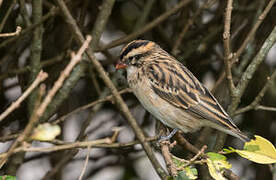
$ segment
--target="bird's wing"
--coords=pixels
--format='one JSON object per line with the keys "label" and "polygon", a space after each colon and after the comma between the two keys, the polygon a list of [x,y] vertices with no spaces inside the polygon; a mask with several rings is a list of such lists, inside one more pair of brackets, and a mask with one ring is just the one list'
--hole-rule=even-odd
{"label": "bird's wing", "polygon": [[165,60],[164,61],[150,64],[146,69],[147,75],[150,80],[153,91],[161,97],[170,103],[177,107],[191,112],[202,118],[223,126],[230,129],[237,129],[237,128],[231,119],[211,93],[210,93],[208,89],[204,87],[190,71],[183,65],[177,61]]}

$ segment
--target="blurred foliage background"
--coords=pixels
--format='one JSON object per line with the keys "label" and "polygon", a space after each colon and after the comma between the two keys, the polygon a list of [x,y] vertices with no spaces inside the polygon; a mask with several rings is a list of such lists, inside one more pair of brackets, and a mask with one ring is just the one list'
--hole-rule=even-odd
{"label": "blurred foliage background", "polygon": [[[218,81],[224,72],[224,51],[223,42],[224,14],[227,1],[211,0],[199,0],[189,1],[175,10],[182,0],[65,0],[66,4],[84,35],[91,34],[93,38],[92,47],[98,60],[108,73],[113,82],[119,90],[126,88],[125,73],[121,71],[116,72],[114,66],[118,59],[119,53],[123,45],[133,39],[145,39],[153,41],[172,54],[193,72],[195,76],[209,88],[226,109],[231,102],[226,81]],[[11,37],[0,37],[0,112],[2,112],[25,91],[41,69],[50,75],[45,83],[48,90],[52,86],[70,60],[70,52],[77,51],[79,47],[70,28],[64,19],[56,1],[48,0],[2,0],[0,4],[0,33],[14,32],[17,26],[21,26],[22,30],[19,35]],[[79,176],[84,163],[87,150],[70,149],[62,151],[46,153],[18,153],[11,156],[5,166],[0,170],[1,174],[15,175],[20,179],[75,179]],[[66,117],[63,121],[59,123],[63,133],[57,138],[63,142],[72,142],[86,140],[93,140],[113,135],[112,127],[124,127],[119,133],[118,142],[129,142],[135,140],[135,135],[112,101],[108,101],[83,110]],[[97,100],[101,99],[110,94],[109,90],[89,61],[87,57],[83,55],[83,61],[77,65],[57,93],[39,122],[53,122],[77,108]],[[92,148],[84,179],[159,179],[148,160],[141,146],[136,145],[125,148]],[[260,135],[268,139],[275,145],[276,139],[276,115],[275,111],[276,97],[276,83],[272,83],[261,100],[260,105],[274,108],[267,110],[252,110],[237,114],[233,118],[235,122],[243,132]],[[231,23],[231,52],[236,52],[242,44],[255,24],[261,19],[257,19],[270,1],[266,0],[246,0],[240,1],[234,0]],[[233,80],[235,84],[240,80],[246,68],[259,51],[276,24],[276,7],[274,4],[232,68]],[[0,123],[0,147],[1,154],[7,150],[16,134],[20,133],[28,123],[34,108],[34,103],[37,96],[36,90],[19,107]],[[274,45],[258,68],[242,97],[239,107],[244,107],[250,104],[260,92],[275,69],[276,61],[276,46]],[[233,165],[232,171],[242,179],[272,179],[273,173],[275,179],[275,166],[260,165],[252,163],[237,156],[230,156],[230,161]],[[155,135],[155,121],[141,106],[135,97],[130,93],[124,93],[123,97],[137,121],[149,137]],[[213,149],[216,138],[216,132],[205,129],[197,133],[184,135],[188,141],[199,148],[204,144],[208,145],[209,150]],[[177,155],[185,158],[190,153],[178,145],[171,151]],[[240,141],[228,136],[225,146],[230,145],[236,147],[242,146]],[[55,143],[36,142],[32,145],[45,147]],[[209,179],[202,169],[199,174],[200,179]],[[156,148],[156,152],[159,160],[164,164],[162,157]]]}

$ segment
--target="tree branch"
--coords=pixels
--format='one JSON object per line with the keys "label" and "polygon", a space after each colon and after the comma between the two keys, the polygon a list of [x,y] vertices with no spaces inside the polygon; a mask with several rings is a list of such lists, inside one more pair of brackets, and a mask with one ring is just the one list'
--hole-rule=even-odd
{"label": "tree branch", "polygon": [[101,51],[112,48],[121,44],[125,43],[134,39],[141,35],[150,30],[161,23],[165,20],[170,16],[178,11],[184,7],[192,1],[190,0],[182,0],[179,4],[172,8],[168,11],[161,15],[157,18],[151,22],[149,23],[139,30],[135,31],[134,33],[130,34],[129,35],[113,41],[107,45],[98,49],[95,50],[96,52]]}
{"label": "tree branch", "polygon": [[[145,137],[142,130],[141,129],[131,114],[127,106],[118,92],[116,88],[112,82],[107,75],[101,64],[97,60],[95,57],[91,48],[88,48],[86,52],[94,67],[98,72],[100,76],[103,80],[104,82],[111,91],[115,98],[114,98],[119,108],[130,124],[140,142],[141,142],[143,147],[154,167],[156,171],[161,178],[166,178],[167,174],[159,163],[154,154],[148,142],[145,142]],[[84,40],[84,39],[81,32],[76,23],[65,4],[62,0],[56,0],[57,3],[60,8],[65,19],[72,31],[75,39],[80,45]]]}
{"label": "tree branch", "polygon": [[257,22],[256,23],[250,31],[246,37],[246,39],[245,39],[240,47],[234,55],[232,61],[233,62],[235,62],[240,56],[246,47],[249,42],[254,36],[254,35],[261,24],[270,10],[273,6],[276,0],[270,0],[270,1],[262,13],[258,18]]}
{"label": "tree branch", "polygon": [[233,0],[228,0],[225,14],[224,25],[223,39],[224,49],[224,60],[226,76],[228,82],[228,86],[232,99],[234,96],[235,90],[235,86],[234,86],[232,74],[231,69],[231,59],[233,55],[231,51],[231,42],[230,44],[231,36],[230,38],[231,17],[233,6],[232,8]]}
{"label": "tree branch", "polygon": [[19,98],[14,102],[2,113],[1,112],[0,118],[0,122],[4,119],[12,112],[17,108],[20,106],[20,105],[28,96],[36,87],[48,77],[48,74],[42,71],[40,71],[36,78],[33,82]]}
{"label": "tree branch", "polygon": [[249,105],[243,108],[237,110],[234,115],[240,114],[248,111],[254,109],[259,109],[266,110],[261,108],[263,107],[260,107],[260,102],[265,94],[265,93],[269,87],[270,87],[273,82],[273,81],[276,76],[276,70],[274,70],[274,71],[271,76],[272,77],[267,77],[267,81],[263,88],[262,89],[255,98],[253,102]]}

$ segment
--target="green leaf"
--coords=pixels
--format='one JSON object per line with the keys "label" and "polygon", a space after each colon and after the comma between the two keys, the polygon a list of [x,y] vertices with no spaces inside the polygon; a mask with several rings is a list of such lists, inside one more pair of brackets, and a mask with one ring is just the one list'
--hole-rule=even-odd
{"label": "green leaf", "polygon": [[223,153],[226,154],[235,153],[237,151],[233,148],[231,147],[227,147],[230,149],[225,148],[223,149]]}
{"label": "green leaf", "polygon": [[188,167],[185,167],[186,176],[190,179],[193,179],[191,180],[196,179],[198,178],[198,173],[196,168],[190,166],[186,166]]}
{"label": "green leaf", "polygon": [[241,156],[247,159],[257,163],[264,164],[269,164],[276,163],[276,150],[272,143],[260,136],[255,135],[255,137],[256,139],[249,141],[251,142],[246,142],[244,146],[244,150],[237,150],[232,148],[233,150]]}
{"label": "green leaf", "polygon": [[188,176],[187,176],[185,171],[181,171],[179,172],[177,177],[175,177],[175,180],[190,180]]}
{"label": "green leaf", "polygon": [[228,169],[231,168],[231,164],[225,160],[227,160],[227,158],[225,156],[217,153],[211,152],[207,152],[209,153],[206,153],[208,157],[206,160],[207,160],[207,164],[209,172],[212,177],[217,180],[227,180],[223,177],[223,173],[224,169]]}
{"label": "green leaf", "polygon": [[174,177],[170,176],[165,179],[167,180],[175,180]]}
{"label": "green leaf", "polygon": [[198,174],[197,169],[190,166],[188,166],[184,168],[184,170],[179,172],[178,175],[175,179],[176,180],[193,180],[198,178]]}
{"label": "green leaf", "polygon": [[208,158],[207,160],[207,164],[210,175],[216,180],[226,180],[228,179],[224,178],[222,174],[223,172],[218,169],[217,168],[213,161]]}
{"label": "green leaf", "polygon": [[253,152],[260,150],[259,146],[257,145],[245,145],[244,147],[244,151],[245,150]]}
{"label": "green leaf", "polygon": [[173,163],[177,166],[175,167],[182,168],[184,167],[184,170],[183,171],[179,171],[178,174],[178,176],[174,179],[181,180],[190,180],[197,179],[197,175],[198,175],[197,169],[191,166],[186,166],[187,164],[187,162],[184,162],[179,160],[175,158],[173,158]]}
{"label": "green leaf", "polygon": [[4,176],[0,176],[0,180],[16,180],[16,177],[15,176],[5,175]]}
{"label": "green leaf", "polygon": [[217,153],[211,152],[209,152],[205,154],[213,161],[220,160],[226,160],[227,158],[223,155]]}
{"label": "green leaf", "polygon": [[186,162],[181,161],[173,157],[172,156],[173,163],[174,163],[176,167],[180,168],[186,165]]}

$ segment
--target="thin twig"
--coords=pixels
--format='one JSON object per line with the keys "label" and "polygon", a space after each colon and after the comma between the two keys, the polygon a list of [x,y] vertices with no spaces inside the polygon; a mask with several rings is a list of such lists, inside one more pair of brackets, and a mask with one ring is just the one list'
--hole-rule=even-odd
{"label": "thin twig", "polygon": [[20,37],[21,37],[26,34],[30,32],[38,26],[47,20],[51,17],[57,14],[57,13],[59,9],[57,8],[52,8],[47,14],[42,17],[40,22],[35,23],[25,29],[24,28],[18,36],[16,36],[12,37],[4,41],[0,44],[0,49],[6,47],[7,47],[7,45],[15,41]]}
{"label": "thin twig", "polygon": [[97,48],[99,40],[100,40],[101,36],[102,33],[105,28],[107,21],[108,20],[110,15],[113,8],[113,6],[115,2],[115,0],[104,0],[102,4],[102,9],[97,16],[97,18],[93,26],[98,28],[93,28],[91,35],[93,36],[93,38],[91,44],[91,48],[93,49]]}
{"label": "thin twig", "polygon": [[265,41],[263,44],[263,45],[259,51],[245,71],[242,76],[237,86],[237,88],[238,92],[231,105],[229,108],[229,110],[230,114],[234,114],[234,112],[238,106],[240,101],[240,99],[244,92],[249,82],[252,78],[254,74],[258,68],[260,64],[264,61],[265,57],[273,45],[275,44],[276,40],[276,25],[274,28],[267,39]]}
{"label": "thin twig", "polygon": [[121,44],[125,43],[134,39],[141,35],[150,30],[161,23],[165,20],[170,16],[178,11],[184,7],[189,3],[192,1],[190,0],[182,0],[174,7],[167,11],[151,22],[149,23],[139,30],[138,30],[133,33],[119,39],[113,41],[105,46],[95,50],[96,52],[101,51],[112,48]]}
{"label": "thin twig", "polygon": [[[266,7],[260,16],[259,16],[257,21],[253,27],[248,34],[246,38],[243,42],[239,49],[234,53],[233,54],[231,61],[231,68],[234,63],[235,63],[242,53],[251,39],[255,36],[254,35],[258,28],[261,24],[265,18],[267,14],[270,10],[275,2],[275,0],[271,0]],[[225,77],[225,72],[223,72],[220,77],[215,84],[213,90],[211,91],[215,91],[216,89],[223,80]]]}
{"label": "thin twig", "polygon": [[[64,115],[58,119],[53,122],[53,124],[58,124],[62,122],[66,119],[73,114],[74,114],[87,109],[92,107],[96,105],[107,101],[111,101],[114,97],[113,95],[109,95],[109,96],[103,98],[92,102],[78,108],[65,115]],[[131,92],[131,89],[128,88],[120,91],[119,90],[119,94],[122,94]]]}
{"label": "thin twig", "polygon": [[236,28],[238,29],[235,29],[235,32],[234,30],[231,36],[231,40],[235,39],[240,33],[248,24],[248,20],[246,19],[244,20],[243,21],[239,27]]}
{"label": "thin twig", "polygon": [[[29,72],[31,71],[31,67],[30,66],[26,66],[21,68],[15,69],[10,69],[6,71],[8,72],[5,72],[1,73],[0,77],[0,81],[8,77],[10,77],[22,74],[23,73]],[[66,55],[68,53],[60,53],[60,54],[52,58],[45,60],[42,61],[41,64],[42,69],[43,67],[47,67],[53,65],[54,65],[58,62],[62,61]]]}
{"label": "thin twig", "polygon": [[[96,20],[93,27],[92,32],[91,34],[93,38],[91,43],[90,44],[91,49],[93,49],[98,46],[99,41],[108,21],[115,2],[115,0],[105,0],[101,5],[101,9],[97,16]],[[78,153],[78,150],[75,150],[64,153],[64,158],[55,165],[52,170],[47,173],[46,174],[43,178],[44,179],[51,179],[52,176],[57,172]],[[98,104],[98,105],[93,107],[93,108],[89,113],[89,115],[83,123],[82,123],[80,131],[76,139],[77,141],[81,141],[85,137],[86,129],[87,128],[96,112],[101,108],[102,104]],[[72,89],[74,87],[73,83],[68,80],[71,83],[69,83],[67,88],[62,91],[64,93],[60,93],[57,99],[56,103],[57,105],[61,104],[62,100],[63,100],[68,97],[69,93],[68,89]],[[80,75],[86,68],[90,68],[88,70],[94,74],[95,69],[90,67],[82,68],[80,68],[79,73]],[[99,84],[96,79],[93,75],[92,79],[94,83],[93,84],[97,87],[99,87],[95,89],[100,91]],[[73,82],[77,82],[80,77],[81,76],[74,76],[72,75]],[[101,95],[101,96],[106,95],[106,91],[107,89],[106,87],[102,94]],[[53,105],[51,109],[55,110],[56,108],[55,104],[53,103],[52,102]],[[84,5],[84,7],[86,3],[85,1]],[[83,12],[82,15],[84,14]]]}
{"label": "thin twig", "polygon": [[0,115],[0,122],[4,119],[12,112],[17,108],[20,106],[20,105],[28,96],[36,87],[48,77],[48,74],[42,71],[40,71],[40,72],[37,76],[37,77],[24,93],[14,102]]}
{"label": "thin twig", "polygon": [[204,152],[207,148],[207,147],[205,144],[197,153],[196,155],[189,160],[184,159],[177,157],[173,155],[172,155],[174,159],[176,159],[181,162],[186,163],[181,167],[176,169],[178,170],[182,170],[186,167],[192,164],[200,164],[205,163],[205,159],[197,160],[199,157],[204,157],[206,156]]}
{"label": "thin twig", "polygon": [[22,133],[20,134],[10,147],[6,154],[5,155],[0,161],[0,170],[2,167],[6,162],[9,157],[14,153],[15,153],[15,150],[18,144],[22,144],[23,142],[31,133],[38,120],[37,121],[36,115],[36,111],[41,101],[42,96],[44,95],[46,87],[43,83],[40,87],[38,94],[38,98],[36,100],[35,107],[34,105],[34,110],[31,117],[29,122]]}
{"label": "thin twig", "polygon": [[[247,87],[249,82],[258,68],[260,64],[264,61],[265,57],[273,45],[275,44],[276,40],[276,25],[268,37],[263,44],[261,48],[256,55],[245,71],[242,75],[238,84],[236,87],[235,95],[232,99],[232,101],[229,107],[228,108],[228,113],[231,115],[229,116],[234,115],[235,112],[240,103],[242,97]],[[226,138],[226,134],[219,132],[217,138],[214,148],[215,151],[219,151],[223,146],[225,142]]]}
{"label": "thin twig", "polygon": [[91,150],[91,146],[88,146],[87,151],[87,153],[84,165],[80,175],[78,179],[78,180],[82,180],[85,173],[85,171],[87,167],[89,160]]}
{"label": "thin twig", "polygon": [[228,0],[225,14],[224,25],[223,39],[224,49],[224,60],[226,76],[228,83],[228,87],[232,98],[233,98],[235,90],[235,86],[234,86],[232,74],[231,69],[231,59],[233,54],[231,52],[231,42],[230,44],[231,37],[230,33],[231,21],[231,17],[233,6],[232,8],[233,0]]}
{"label": "thin twig", "polygon": [[143,6],[143,11],[140,16],[138,20],[136,22],[133,29],[135,31],[142,27],[145,23],[149,16],[153,6],[156,0],[148,0],[147,2],[146,0],[144,7]]}
{"label": "thin twig", "polygon": [[20,6],[20,13],[22,16],[25,24],[28,28],[31,24],[30,19],[29,19],[27,11],[26,6],[25,0],[19,0],[18,2]]}
{"label": "thin twig", "polygon": [[[150,160],[159,176],[164,179],[168,176],[156,158],[150,145],[148,142],[145,142],[145,136],[142,130],[139,126],[134,118],[131,114],[127,106],[118,92],[116,88],[108,76],[106,72],[100,63],[96,58],[94,54],[92,49],[89,47],[86,51],[86,53],[89,58],[94,66],[94,67],[98,72],[100,76],[103,80],[106,85],[111,91],[114,96],[115,101],[123,114],[130,124],[137,137],[142,144],[142,145]],[[63,0],[56,0],[57,3],[61,10],[62,14],[64,17],[70,28],[77,43],[82,44],[84,40],[84,38],[80,30],[71,14]]]}
{"label": "thin twig", "polygon": [[88,47],[91,40],[91,36],[88,36],[86,42],[85,40],[78,52],[75,54],[72,53],[72,58],[70,62],[66,67],[64,71],[63,71],[58,79],[55,83],[53,87],[48,93],[42,102],[36,109],[33,113],[31,117],[30,121],[22,133],[17,139],[8,151],[7,155],[2,159],[1,160],[0,165],[0,169],[6,161],[7,158],[13,153],[14,153],[14,149],[16,148],[17,144],[23,142],[24,140],[32,130],[34,126],[38,121],[44,112],[45,112],[46,108],[56,93],[62,85],[66,77],[68,77],[74,66],[80,61],[85,50]]}
{"label": "thin twig", "polygon": [[0,37],[6,37],[15,36],[19,35],[22,29],[20,26],[17,26],[16,31],[11,33],[2,33],[1,32]]}
{"label": "thin twig", "polygon": [[200,150],[199,152],[198,150],[198,152],[194,157],[189,160],[187,164],[184,165],[187,166],[188,166],[198,159],[200,157],[204,155],[204,151],[208,148],[207,147],[205,144]]}
{"label": "thin twig", "polygon": [[[88,147],[91,146],[91,148],[124,148],[131,147],[137,144],[140,144],[140,142],[136,140],[137,141],[133,141],[125,143],[113,143],[112,141],[112,137],[110,138],[106,138],[88,141],[76,142],[70,143],[59,141],[58,140],[59,145],[54,146],[50,147],[35,147],[23,146],[16,148],[13,152],[13,153],[24,152],[52,152],[66,150],[72,149],[81,148],[83,149]],[[152,136],[154,137],[149,137],[145,139],[145,141],[150,142],[155,141],[159,138],[156,136]],[[6,156],[8,154],[6,153],[1,153],[0,156],[0,158],[2,158]],[[54,144],[55,141],[40,141],[43,142],[48,142]]]}
{"label": "thin twig", "polygon": [[[103,144],[99,144],[92,146],[95,148],[124,148],[131,147],[137,144],[141,144],[140,143],[138,140],[134,140],[136,141],[133,141],[125,143],[117,143]],[[18,137],[18,134],[13,134],[6,137],[4,138],[3,136],[0,141],[0,142],[4,142],[10,140],[12,140]],[[50,141],[40,141],[43,142],[47,142],[52,144],[61,145],[68,144],[68,142],[66,142],[59,140],[54,140]],[[152,142],[157,140],[158,138],[158,136],[155,136],[151,137],[147,137],[145,141],[148,142]],[[112,138],[111,139],[112,141]]]}
{"label": "thin twig", "polygon": [[0,142],[4,142],[12,140],[18,137],[19,133],[14,133],[16,134],[11,134],[0,137]]}
{"label": "thin twig", "polygon": [[177,176],[177,169],[172,159],[170,151],[170,146],[169,148],[170,144],[169,141],[164,141],[160,143],[161,147],[161,151],[166,163],[167,167],[167,168],[172,176],[175,177]]}
{"label": "thin twig", "polygon": [[72,59],[71,59],[69,64],[66,67],[61,73],[58,79],[55,83],[53,87],[49,92],[41,104],[37,111],[38,117],[40,118],[45,111],[48,105],[51,101],[56,93],[60,88],[63,84],[64,80],[70,75],[70,73],[76,64],[80,62],[82,58],[82,55],[86,49],[86,47],[87,49],[92,38],[91,36],[87,36],[87,38],[83,43],[77,54],[72,53]]}
{"label": "thin twig", "polygon": [[16,4],[16,0],[12,0],[14,1],[10,2],[10,5],[7,11],[6,12],[6,13],[2,19],[1,18],[0,31],[1,33],[3,29],[10,14],[11,14],[12,10]]}
{"label": "thin twig", "polygon": [[[90,146],[92,147],[95,145],[103,144],[107,144],[111,143],[111,142],[110,138],[102,138],[104,139],[99,139],[91,141],[77,142],[60,145],[49,147],[30,147],[22,146],[14,150],[14,153],[21,152],[52,152],[66,150],[71,149],[82,148],[86,148]],[[2,153],[1,155],[0,153],[0,158],[7,156],[7,153]]]}
{"label": "thin twig", "polygon": [[[265,94],[265,93],[269,87],[270,87],[273,82],[273,81],[276,76],[276,70],[272,73],[271,77],[269,77],[268,76],[267,81],[266,83],[262,89],[255,98],[250,105],[247,106],[243,108],[239,109],[235,112],[235,115],[246,112],[253,109],[260,110],[266,110],[261,108],[263,107],[260,107],[260,102]],[[268,109],[270,109],[269,107]]]}
{"label": "thin twig", "polygon": [[274,111],[275,112],[276,111],[276,107],[269,107],[261,105],[257,105],[259,106],[255,107],[255,110],[261,110],[270,111]]}
{"label": "thin twig", "polygon": [[186,149],[196,154],[197,152],[198,154],[199,149],[197,148],[186,140],[181,134],[182,133],[177,132],[176,135],[175,134],[178,144],[182,146]]}
{"label": "thin twig", "polygon": [[[172,159],[172,153],[171,155],[170,151],[176,143],[176,140],[175,142],[171,144],[168,140],[163,141],[159,142],[162,154],[166,164],[167,170],[170,172],[168,173],[174,177],[178,176],[177,175],[177,168]],[[156,130],[155,130],[158,135],[159,136],[163,136],[164,138],[167,134],[166,135],[167,130],[167,126],[166,128],[162,123],[158,122],[157,122],[156,126]]]}
{"label": "thin twig", "polygon": [[186,33],[190,27],[194,22],[199,15],[200,15],[202,11],[212,4],[212,1],[215,1],[213,0],[206,0],[197,10],[193,16],[194,17],[189,18],[187,24],[186,22],[182,30],[176,40],[172,49],[172,53],[175,57],[178,53],[178,49]]}
{"label": "thin twig", "polygon": [[246,47],[249,42],[254,36],[254,35],[261,24],[270,10],[273,6],[276,0],[270,0],[270,1],[262,13],[258,18],[257,22],[256,23],[250,31],[246,37],[246,38],[243,42],[239,49],[236,52],[232,58],[232,62],[235,62],[240,56]]}

